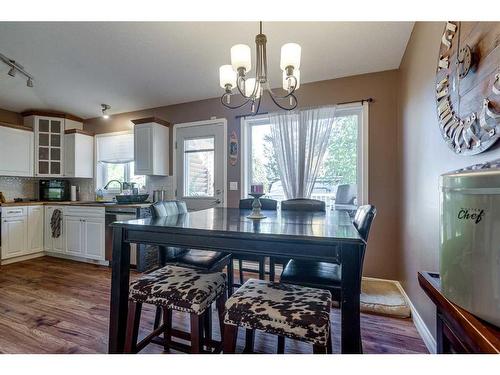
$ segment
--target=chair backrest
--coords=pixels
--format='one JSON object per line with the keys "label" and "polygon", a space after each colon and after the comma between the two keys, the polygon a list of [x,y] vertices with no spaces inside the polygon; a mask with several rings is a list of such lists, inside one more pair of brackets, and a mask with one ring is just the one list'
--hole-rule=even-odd
{"label": "chair backrest", "polygon": [[[264,210],[277,210],[277,201],[272,199],[264,198],[260,198],[261,205],[262,205],[261,209]],[[252,209],[252,204],[254,200],[253,198],[248,198],[246,199],[241,199],[239,203],[239,208],[242,209]]]}
{"label": "chair backrest", "polygon": [[335,200],[335,204],[350,204],[348,205],[354,204],[355,201],[357,196],[357,185],[355,184],[342,184],[337,187],[336,197]]}
{"label": "chair backrest", "polygon": [[292,199],[286,200],[281,202],[281,210],[296,211],[320,212],[326,211],[326,205],[324,201],[317,200],[313,199],[299,198]]}
{"label": "chair backrest", "polygon": [[362,238],[367,242],[370,230],[373,220],[376,215],[377,211],[374,205],[364,205],[359,207],[358,206],[353,222],[353,224],[360,234]]}
{"label": "chair backrest", "polygon": [[153,217],[163,217],[187,213],[187,207],[185,201],[173,200],[168,200],[164,201],[155,202],[151,207]]}

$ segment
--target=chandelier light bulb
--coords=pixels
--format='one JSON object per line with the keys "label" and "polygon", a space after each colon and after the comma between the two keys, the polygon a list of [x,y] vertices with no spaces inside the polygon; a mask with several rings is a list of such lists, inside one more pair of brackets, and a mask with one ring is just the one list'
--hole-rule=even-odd
{"label": "chandelier light bulb", "polygon": [[301,51],[301,46],[296,43],[285,43],[281,48],[281,57],[280,66],[281,70],[285,70],[289,65],[295,69],[300,69]]}
{"label": "chandelier light bulb", "polygon": [[248,45],[240,44],[236,44],[230,49],[231,55],[231,64],[234,71],[237,72],[240,68],[244,69],[247,74],[251,69],[251,50]]}
{"label": "chandelier light bulb", "polygon": [[[250,97],[253,93],[256,83],[256,79],[254,78],[250,78],[246,80],[245,85],[245,95],[248,97]],[[261,93],[260,84],[257,85],[259,85],[256,93],[255,96],[256,99],[260,98]]]}
{"label": "chandelier light bulb", "polygon": [[[287,75],[287,71],[283,71],[283,79],[282,86],[285,91],[289,91],[291,88],[295,83],[295,81],[291,76]],[[296,79],[296,85],[295,90],[297,90],[300,86],[300,70],[298,69],[294,69],[293,71],[293,75]]]}
{"label": "chandelier light bulb", "polygon": [[236,87],[236,74],[234,70],[233,69],[232,65],[221,65],[219,69],[220,83],[220,87],[226,90],[226,86],[229,85],[231,86],[231,89],[235,87]]}

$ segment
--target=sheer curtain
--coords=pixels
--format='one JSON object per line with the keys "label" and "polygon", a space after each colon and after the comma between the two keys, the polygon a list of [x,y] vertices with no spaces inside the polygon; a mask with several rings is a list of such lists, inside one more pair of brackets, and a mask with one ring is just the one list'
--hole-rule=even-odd
{"label": "sheer curtain", "polygon": [[284,192],[287,199],[298,198],[310,198],[317,175],[326,150],[333,126],[335,106],[317,108],[270,114],[272,140],[275,150],[280,171],[280,176]]}

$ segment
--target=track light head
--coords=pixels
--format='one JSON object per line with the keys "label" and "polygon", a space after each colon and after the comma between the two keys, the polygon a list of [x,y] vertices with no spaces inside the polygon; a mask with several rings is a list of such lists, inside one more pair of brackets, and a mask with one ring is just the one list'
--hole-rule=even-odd
{"label": "track light head", "polygon": [[14,77],[15,77],[16,73],[16,71],[15,67],[11,67],[8,73],[9,76]]}
{"label": "track light head", "polygon": [[102,116],[104,119],[108,119],[109,117],[109,113],[108,115],[107,110],[111,109],[111,106],[107,104],[101,104]]}
{"label": "track light head", "polygon": [[33,85],[33,81],[32,78],[29,77],[27,80],[27,87],[33,88],[31,87],[35,86]]}

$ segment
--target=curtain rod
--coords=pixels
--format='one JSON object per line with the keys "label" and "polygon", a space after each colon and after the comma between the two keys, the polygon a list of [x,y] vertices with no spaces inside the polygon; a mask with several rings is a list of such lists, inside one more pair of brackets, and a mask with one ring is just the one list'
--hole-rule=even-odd
{"label": "curtain rod", "polygon": [[[336,103],[336,105],[342,105],[360,103],[362,106],[365,102],[370,103],[374,102],[374,99],[370,97],[368,98],[367,98],[359,100]],[[262,113],[253,114],[249,113],[251,114],[238,115],[234,117],[237,119],[247,117],[252,117],[256,115],[264,115],[270,113],[268,112],[260,112]]]}

